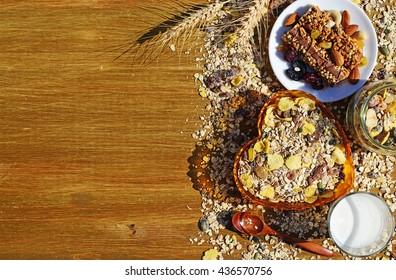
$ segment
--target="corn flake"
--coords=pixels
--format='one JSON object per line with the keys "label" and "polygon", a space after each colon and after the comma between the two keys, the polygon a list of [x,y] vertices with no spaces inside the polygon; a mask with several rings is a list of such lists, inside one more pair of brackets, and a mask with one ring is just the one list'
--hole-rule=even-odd
{"label": "corn flake", "polygon": [[295,104],[292,98],[288,97],[281,97],[278,103],[278,108],[282,111],[287,111],[291,109],[294,105]]}
{"label": "corn flake", "polygon": [[275,125],[275,117],[273,112],[274,108],[273,106],[269,106],[266,111],[265,117],[264,118],[264,122],[267,126],[272,127],[276,126]]}
{"label": "corn flake", "polygon": [[311,155],[307,153],[307,154],[304,155],[304,157],[302,157],[302,167],[309,167],[312,163],[312,159]]}
{"label": "corn flake", "polygon": [[231,80],[231,84],[235,86],[238,86],[242,83],[243,79],[242,77],[238,76],[236,77]]}
{"label": "corn flake", "polygon": [[346,160],[346,158],[345,154],[339,147],[335,147],[331,155],[331,158],[335,163],[340,164],[344,164]]}
{"label": "corn flake", "polygon": [[388,107],[388,111],[393,115],[396,115],[396,101],[393,101]]}
{"label": "corn flake", "polygon": [[259,153],[261,152],[268,153],[270,149],[270,143],[268,139],[264,139],[264,140],[257,141],[254,145],[254,147],[253,147],[256,152]]}
{"label": "corn flake", "polygon": [[219,252],[215,249],[209,249],[204,252],[204,256],[203,254],[202,260],[217,260],[217,258],[219,254]]}
{"label": "corn flake", "polygon": [[315,195],[311,197],[305,197],[304,200],[305,202],[310,203],[310,204],[315,202],[318,198],[319,197]]}
{"label": "corn flake", "polygon": [[274,197],[275,195],[275,189],[271,186],[269,185],[265,187],[260,190],[260,195],[261,195],[267,198],[271,198],[270,199]]}
{"label": "corn flake", "polygon": [[302,135],[310,135],[314,133],[315,131],[316,130],[314,125],[306,121],[305,121],[304,125],[302,127],[302,132],[301,130]]}
{"label": "corn flake", "polygon": [[254,148],[249,148],[248,151],[248,160],[251,162],[253,162],[255,158],[256,154],[256,152]]}
{"label": "corn flake", "polygon": [[258,153],[263,152],[265,149],[265,145],[263,141],[261,140],[259,141],[257,141],[254,145],[253,149]]}
{"label": "corn flake", "polygon": [[302,188],[298,186],[295,186],[292,188],[295,193],[300,193],[303,189]]}
{"label": "corn flake", "polygon": [[315,195],[316,193],[317,187],[313,185],[311,185],[307,187],[304,191],[304,196],[307,198],[309,198]]}
{"label": "corn flake", "polygon": [[285,162],[286,166],[291,170],[295,170],[301,168],[302,164],[301,154],[297,154],[296,155],[292,155],[287,158]]}
{"label": "corn flake", "polygon": [[315,109],[315,101],[311,99],[304,97],[299,97],[295,99],[295,103],[300,106],[303,110],[310,111]]}
{"label": "corn flake", "polygon": [[282,156],[278,154],[268,154],[267,157],[267,161],[269,170],[274,170],[278,169],[283,166],[284,162],[284,160]]}
{"label": "corn flake", "polygon": [[241,174],[239,178],[244,186],[247,188],[252,188],[253,186],[253,178],[250,174],[246,173],[242,173],[244,174]]}

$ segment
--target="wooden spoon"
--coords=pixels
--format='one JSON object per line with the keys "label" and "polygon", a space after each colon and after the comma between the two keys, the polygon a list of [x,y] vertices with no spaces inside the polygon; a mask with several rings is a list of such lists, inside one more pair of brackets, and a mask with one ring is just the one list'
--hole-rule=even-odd
{"label": "wooden spoon", "polygon": [[281,238],[286,242],[295,244],[302,248],[314,253],[329,257],[332,257],[334,253],[330,250],[320,245],[299,238],[288,236],[278,232],[270,227],[264,222],[263,218],[256,214],[252,212],[236,212],[232,218],[232,223],[235,228],[240,232],[253,236],[266,235],[272,235],[277,236]]}

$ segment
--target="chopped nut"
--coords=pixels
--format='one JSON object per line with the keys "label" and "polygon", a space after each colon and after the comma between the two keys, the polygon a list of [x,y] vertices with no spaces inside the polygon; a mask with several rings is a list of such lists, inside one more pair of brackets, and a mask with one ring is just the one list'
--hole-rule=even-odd
{"label": "chopped nut", "polygon": [[341,13],[337,10],[332,10],[328,11],[329,16],[334,20],[334,22],[337,26],[340,25],[341,21]]}
{"label": "chopped nut", "polygon": [[366,113],[366,125],[370,130],[378,125],[378,119],[375,110],[371,108],[369,108]]}

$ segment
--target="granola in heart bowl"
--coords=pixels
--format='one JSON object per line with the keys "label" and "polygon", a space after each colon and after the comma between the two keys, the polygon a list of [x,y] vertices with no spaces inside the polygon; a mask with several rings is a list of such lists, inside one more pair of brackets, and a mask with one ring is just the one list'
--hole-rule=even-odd
{"label": "granola in heart bowl", "polygon": [[240,192],[254,203],[278,209],[303,209],[326,204],[345,194],[353,185],[353,166],[350,146],[342,128],[329,110],[318,100],[306,92],[294,90],[280,92],[274,95],[263,107],[260,114],[258,124],[259,136],[245,144],[237,154],[234,165],[234,178]]}

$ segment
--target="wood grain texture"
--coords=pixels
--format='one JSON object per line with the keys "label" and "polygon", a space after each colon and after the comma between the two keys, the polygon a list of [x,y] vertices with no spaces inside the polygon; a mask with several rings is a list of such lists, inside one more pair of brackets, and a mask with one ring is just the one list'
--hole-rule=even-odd
{"label": "wood grain texture", "polygon": [[[116,48],[142,32],[142,18],[151,18],[138,9],[143,3],[147,6],[157,5],[158,1],[29,1],[24,2],[4,1],[0,4],[0,150],[0,240],[0,259],[199,259],[204,248],[191,245],[188,238],[197,234],[197,221],[200,216],[200,194],[192,188],[188,175],[188,160],[194,147],[194,142],[190,135],[195,131],[199,114],[198,105],[202,108],[192,76],[196,70],[193,57],[168,53],[165,58],[141,68],[134,67],[131,60],[114,60],[126,46]],[[129,224],[135,224],[136,234],[132,233]]]}

